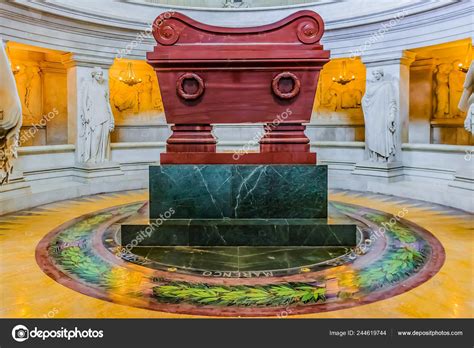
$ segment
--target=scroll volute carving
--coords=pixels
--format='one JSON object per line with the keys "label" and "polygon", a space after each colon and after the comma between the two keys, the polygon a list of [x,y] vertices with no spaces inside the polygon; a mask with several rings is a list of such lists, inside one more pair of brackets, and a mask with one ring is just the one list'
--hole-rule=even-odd
{"label": "scroll volute carving", "polygon": [[323,22],[319,16],[315,16],[313,17],[304,17],[300,22],[297,27],[297,36],[300,41],[305,44],[313,44],[319,42],[324,32],[324,26]]}
{"label": "scroll volute carving", "polygon": [[[257,28],[224,28],[207,25],[197,22],[179,13],[171,13],[166,16],[161,16],[156,19],[153,24],[153,35],[158,43],[165,46],[172,46],[178,42],[183,31],[186,31],[186,37],[178,44],[187,44],[196,36],[200,37],[204,45],[211,43],[219,43],[232,44],[240,40],[235,36],[228,35],[218,36],[212,34],[216,33],[223,34],[235,33],[246,34],[240,41],[249,43],[273,42],[282,44],[300,42],[307,45],[314,44],[318,44],[324,32],[324,23],[321,17],[317,14],[311,11],[301,11],[285,19],[270,25],[265,26],[266,30],[257,30]],[[287,28],[291,26],[293,29]]]}
{"label": "scroll volute carving", "polygon": [[176,20],[176,19],[172,18],[172,13],[168,18],[162,18],[158,17],[153,24],[153,35],[157,41],[161,44],[166,46],[175,44],[178,40],[180,36],[181,30],[182,32],[184,26],[182,22]]}

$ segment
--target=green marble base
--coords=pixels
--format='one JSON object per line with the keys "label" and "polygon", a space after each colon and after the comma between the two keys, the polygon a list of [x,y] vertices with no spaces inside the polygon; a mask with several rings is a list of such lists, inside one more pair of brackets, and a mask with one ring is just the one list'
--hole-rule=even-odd
{"label": "green marble base", "polygon": [[172,208],[175,212],[173,219],[222,219],[226,218],[237,219],[255,218],[260,219],[287,219],[296,218],[311,219],[327,217],[327,166],[320,165],[166,165],[150,166],[150,219],[157,218],[164,212]]}
{"label": "green marble base", "polygon": [[150,167],[150,193],[149,216],[127,222],[121,226],[121,242],[123,246],[240,246],[355,246],[357,241],[356,226],[350,222],[344,222],[328,224],[327,166],[305,165],[162,165]]}
{"label": "green marble base", "polygon": [[[130,222],[122,226],[121,241],[123,246],[130,244],[144,246],[286,246],[356,246],[356,226],[352,224],[328,224],[326,219],[171,219],[165,221],[160,225],[150,225],[143,221]],[[137,238],[140,234],[143,238]]]}

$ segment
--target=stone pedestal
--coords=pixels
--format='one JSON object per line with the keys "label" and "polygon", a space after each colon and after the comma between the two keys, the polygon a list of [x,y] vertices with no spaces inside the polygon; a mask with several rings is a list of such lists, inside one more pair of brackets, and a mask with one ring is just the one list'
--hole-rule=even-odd
{"label": "stone pedestal", "polygon": [[[122,226],[121,235],[122,245],[133,243],[149,246],[186,245],[199,246],[352,246],[356,244],[356,226],[349,223],[328,225],[327,166],[303,165],[163,165],[150,167],[150,209],[149,220],[129,221]],[[147,237],[137,238],[144,233]]]}
{"label": "stone pedestal", "polygon": [[115,176],[123,176],[124,174],[119,164],[114,162],[107,162],[98,164],[86,163],[78,163],[75,165],[75,169],[77,181],[85,182],[96,181],[110,181],[110,177]]}
{"label": "stone pedestal", "polygon": [[150,236],[142,240],[139,245],[144,246],[271,246],[352,246],[356,245],[356,234],[355,225],[350,223],[329,225],[326,219],[169,219],[158,225],[144,220],[140,221],[131,221],[126,224],[122,225],[122,245],[131,244],[140,232]]}
{"label": "stone pedestal", "polygon": [[[449,185],[449,186],[474,191],[474,184],[473,186],[474,178],[474,169],[472,165],[471,168],[467,167],[457,170],[453,180]],[[474,195],[470,197],[474,200]]]}
{"label": "stone pedestal", "polygon": [[310,219],[327,217],[327,166],[303,165],[163,165],[150,167],[150,219],[158,218],[160,214],[172,207],[175,211],[173,218],[198,219],[277,218],[305,218]]}
{"label": "stone pedestal", "polygon": [[169,165],[170,164],[194,164],[198,165],[211,164],[215,165],[230,164],[248,165],[265,164],[271,164],[275,165],[280,164],[301,164],[316,165],[317,157],[316,153],[310,152],[243,152],[193,152],[161,153],[160,160],[161,164]]}
{"label": "stone pedestal", "polygon": [[[320,15],[310,11],[299,11],[275,23],[256,28],[224,28],[203,24],[175,12],[172,17],[160,22],[152,31],[157,43],[152,52],[147,52],[147,62],[156,70],[168,124],[172,124],[173,135],[167,140],[167,152],[160,155],[161,166],[150,166],[150,208],[149,221],[131,221],[122,225],[121,236],[122,244],[158,246],[178,245],[207,246],[283,246],[322,245],[351,246],[356,244],[356,225],[327,225],[327,166],[316,166],[316,154],[310,152],[310,146],[303,123],[309,123],[320,70],[329,60],[329,51],[325,51],[319,41],[324,31],[324,25]],[[266,123],[258,154],[245,151],[230,153],[216,153],[216,140],[212,134],[212,124]]]}
{"label": "stone pedestal", "polygon": [[273,126],[269,123],[266,127],[267,131],[260,141],[260,150],[262,153],[267,152],[310,152],[310,141],[305,132],[306,126],[294,123],[296,124],[281,124],[277,126]]}
{"label": "stone pedestal", "polygon": [[[3,199],[6,199],[14,196],[26,194],[31,194],[31,189],[30,185],[25,179],[22,172],[14,170],[10,177],[9,182],[2,185],[0,185],[0,194]],[[1,209],[0,212],[1,214]]]}
{"label": "stone pedestal", "polygon": [[167,141],[167,152],[172,153],[178,153],[182,152],[187,153],[193,153],[197,152],[202,153],[215,153],[217,141],[212,132],[212,126],[208,124],[206,125],[182,125],[176,124],[171,127],[172,134]]}
{"label": "stone pedestal", "polygon": [[389,182],[394,182],[403,180],[403,164],[400,162],[382,162],[364,161],[356,164],[352,174],[357,175],[371,176],[374,180],[378,181]]}

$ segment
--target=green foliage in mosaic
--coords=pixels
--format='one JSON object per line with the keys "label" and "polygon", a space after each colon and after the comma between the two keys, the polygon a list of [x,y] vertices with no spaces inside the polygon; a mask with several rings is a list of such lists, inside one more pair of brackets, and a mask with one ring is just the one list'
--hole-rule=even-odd
{"label": "green foliage in mosaic", "polygon": [[317,287],[302,283],[290,283],[259,286],[221,286],[202,284],[195,284],[183,282],[173,282],[168,284],[154,287],[153,290],[154,297],[159,301],[176,303],[188,303],[202,305],[229,306],[281,306],[293,304],[303,304],[310,303],[325,302],[326,298],[326,289],[323,287]]}
{"label": "green foliage in mosaic", "polygon": [[403,247],[392,251],[388,255],[388,256],[378,261],[374,264],[358,273],[357,282],[359,286],[364,289],[373,290],[381,287],[389,283],[397,282],[408,277],[424,263],[424,254],[412,248],[407,247]]}
{"label": "green foliage in mosaic", "polygon": [[81,248],[75,246],[66,248],[59,252],[57,259],[58,263],[69,272],[72,273],[80,278],[93,283],[98,284],[102,282],[104,274],[109,271],[109,267],[104,263],[99,261],[95,258],[87,255]]}

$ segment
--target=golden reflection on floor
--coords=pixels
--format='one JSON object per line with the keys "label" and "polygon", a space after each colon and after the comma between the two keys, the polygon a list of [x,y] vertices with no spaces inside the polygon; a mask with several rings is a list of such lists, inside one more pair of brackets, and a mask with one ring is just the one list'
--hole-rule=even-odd
{"label": "golden reflection on floor", "polygon": [[[42,272],[35,260],[35,247],[45,235],[56,227],[79,216],[114,206],[147,200],[147,191],[131,191],[116,194],[107,194],[50,204],[27,211],[0,217],[0,258],[1,300],[0,317],[24,317],[28,318],[45,317],[66,318],[70,317],[91,318],[135,318],[194,317],[189,315],[173,314],[131,307],[107,302],[78,293],[57,283]],[[336,318],[367,317],[415,318],[420,317],[436,318],[441,317],[474,317],[474,301],[472,300],[474,263],[473,216],[456,210],[411,200],[372,194],[364,194],[355,192],[341,191],[330,193],[330,199],[346,203],[350,203],[375,209],[393,214],[406,209],[405,218],[432,232],[442,243],[446,252],[446,262],[438,274],[420,286],[403,294],[370,304],[337,311],[297,316],[302,317]]]}

